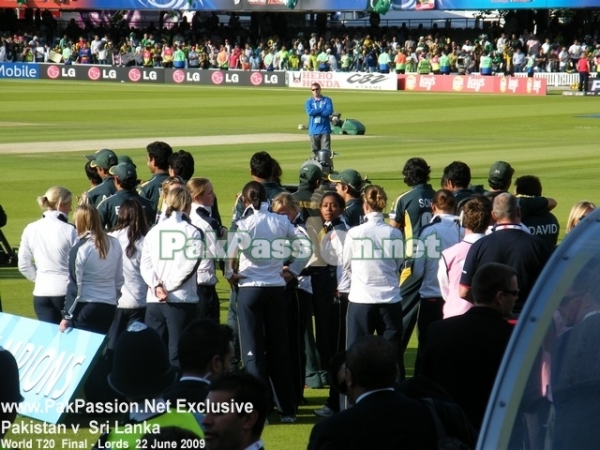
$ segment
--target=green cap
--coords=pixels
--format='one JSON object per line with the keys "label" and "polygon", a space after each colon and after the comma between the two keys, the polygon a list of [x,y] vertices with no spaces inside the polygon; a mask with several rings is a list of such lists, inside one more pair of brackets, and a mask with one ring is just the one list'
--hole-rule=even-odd
{"label": "green cap", "polygon": [[122,181],[137,181],[137,176],[136,167],[130,163],[124,162],[116,165],[110,168],[109,173],[117,178]]}
{"label": "green cap", "polygon": [[359,193],[361,191],[364,183],[364,181],[360,174],[356,170],[350,169],[346,169],[341,172],[337,173],[333,173],[329,175],[329,180],[333,182],[346,184]]}
{"label": "green cap", "polygon": [[494,183],[499,183],[506,184],[511,181],[514,170],[509,163],[502,161],[496,161],[490,168],[488,181]]}
{"label": "green cap", "polygon": [[109,149],[102,149],[91,155],[87,155],[86,158],[91,161],[90,166],[93,167],[100,167],[107,170],[118,163],[117,155],[113,151]]}
{"label": "green cap", "polygon": [[300,168],[299,174],[299,178],[300,182],[310,183],[314,183],[318,180],[323,179],[327,179],[321,168],[316,164],[307,164]]}

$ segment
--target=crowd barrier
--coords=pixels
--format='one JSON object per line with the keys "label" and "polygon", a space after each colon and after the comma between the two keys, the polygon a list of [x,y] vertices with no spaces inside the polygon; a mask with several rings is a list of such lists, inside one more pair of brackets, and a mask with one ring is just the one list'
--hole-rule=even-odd
{"label": "crowd barrier", "polygon": [[452,75],[399,75],[399,89],[408,91],[421,92],[441,92],[474,93],[510,94],[519,95],[546,95],[547,91],[547,83],[545,79],[539,78],[501,77],[473,75],[466,76]]}
{"label": "crowd barrier", "polygon": [[[465,92],[534,95],[545,95],[548,87],[570,87],[579,81],[579,73],[535,73],[533,78],[528,78],[526,73],[518,73],[511,77],[501,75],[490,77],[482,77],[478,74],[464,75],[427,75],[409,74],[403,75],[360,72],[267,71],[172,69],[136,67],[120,67],[96,65],[70,65],[38,63],[0,63],[0,79],[40,79],[63,80],[99,81],[134,83],[159,83],[259,87],[283,87],[308,89],[315,81],[327,89],[397,91]],[[599,78],[593,73],[590,80],[590,90],[597,90],[593,82]]]}

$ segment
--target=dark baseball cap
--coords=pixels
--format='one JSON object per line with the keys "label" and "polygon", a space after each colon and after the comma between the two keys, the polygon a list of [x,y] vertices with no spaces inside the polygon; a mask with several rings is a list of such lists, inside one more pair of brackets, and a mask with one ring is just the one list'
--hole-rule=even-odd
{"label": "dark baseball cap", "polygon": [[129,163],[123,162],[125,163],[120,163],[110,168],[109,173],[117,178],[122,181],[137,181],[137,176],[136,167]]}
{"label": "dark baseball cap", "polygon": [[329,175],[329,180],[336,183],[342,183],[347,185],[354,189],[355,191],[360,192],[363,186],[364,181],[359,172],[355,170],[351,169],[347,169],[337,173],[333,173]]}
{"label": "dark baseball cap", "polygon": [[300,168],[299,175],[299,181],[304,182],[313,183],[321,179],[327,179],[326,175],[325,175],[320,167],[316,164],[306,164]]}
{"label": "dark baseball cap", "polygon": [[497,183],[501,183],[506,184],[511,180],[514,173],[514,170],[509,163],[502,161],[496,161],[490,168],[488,181]]}
{"label": "dark baseball cap", "polygon": [[91,161],[90,167],[100,167],[107,170],[114,165],[118,164],[118,159],[116,154],[112,150],[108,149],[102,149],[91,155],[87,155],[86,158]]}
{"label": "dark baseball cap", "polygon": [[134,168],[138,168],[137,167],[129,156],[125,155],[119,155],[117,159],[119,164],[122,163],[127,163],[131,164]]}

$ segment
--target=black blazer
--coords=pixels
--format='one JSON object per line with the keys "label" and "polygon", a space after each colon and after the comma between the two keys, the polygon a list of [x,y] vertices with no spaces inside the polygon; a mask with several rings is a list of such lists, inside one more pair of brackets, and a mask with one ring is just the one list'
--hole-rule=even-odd
{"label": "black blazer", "polygon": [[507,344],[513,328],[500,314],[490,308],[475,306],[462,315],[437,321],[429,325],[423,353],[422,374],[442,386],[461,407],[476,430],[480,428],[491,391]]}
{"label": "black blazer", "polygon": [[209,391],[210,384],[206,382],[198,380],[186,380],[182,381],[179,381],[166,393],[162,397],[166,400],[171,401],[171,407],[176,407],[177,401],[179,399],[186,400],[190,402],[203,402],[205,401]]}
{"label": "black blazer", "polygon": [[317,423],[312,430],[307,450],[363,450],[367,449],[376,450],[394,450],[403,449],[420,450],[437,449],[437,440],[436,431],[431,417],[425,405],[419,401],[411,399],[395,391],[381,391],[370,394],[354,406]]}

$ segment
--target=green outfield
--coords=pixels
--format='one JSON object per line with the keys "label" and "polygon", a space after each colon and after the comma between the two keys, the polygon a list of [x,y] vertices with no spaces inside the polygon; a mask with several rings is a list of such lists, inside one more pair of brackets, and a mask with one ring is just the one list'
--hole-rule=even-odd
{"label": "green outfield", "polygon": [[[108,140],[140,139],[133,147],[114,148],[117,154],[128,154],[138,166],[138,177],[147,179],[145,145],[156,138],[173,139],[189,138],[189,145],[173,145],[175,151],[182,148],[193,153],[196,163],[195,175],[210,178],[214,184],[225,225],[229,225],[229,218],[235,195],[249,178],[248,162],[253,152],[266,150],[282,165],[284,184],[297,182],[298,167],[311,155],[305,131],[298,130],[298,125],[307,123],[303,103],[311,95],[308,90],[264,88],[220,88],[177,85],[147,85],[43,81],[1,81],[0,87],[0,203],[8,214],[8,224],[2,229],[12,246],[18,246],[21,233],[26,224],[41,217],[35,199],[52,185],[63,185],[77,195],[89,187],[83,169],[86,153],[83,142],[72,146],[73,141],[98,141],[90,145],[95,149],[103,148]],[[545,195],[559,200],[555,213],[563,227],[572,204],[583,199],[598,202],[600,104],[597,98],[551,95],[544,97],[388,92],[350,92],[324,90],[324,94],[332,97],[337,112],[366,124],[367,136],[343,139],[333,136],[336,169],[354,168],[385,189],[391,202],[405,188],[400,173],[406,159],[415,156],[424,157],[432,168],[432,183],[437,189],[443,166],[460,159],[470,165],[474,184],[486,184],[487,172],[492,162],[502,160],[510,162],[516,170],[515,177],[532,174],[541,177]],[[321,405],[328,393],[324,390],[307,390],[310,406],[302,408],[297,425],[282,425],[273,417],[263,436],[267,448],[293,450],[305,448],[314,418],[311,410]],[[14,269],[0,269],[2,300],[5,312],[33,317],[31,294],[33,286]],[[235,143],[227,144],[224,135],[246,135]],[[220,283],[219,294],[223,302],[228,296],[226,284]],[[266,142],[264,135],[275,134],[281,142]],[[87,431],[80,431],[77,439],[85,439]],[[90,447],[94,439],[87,434]]]}

